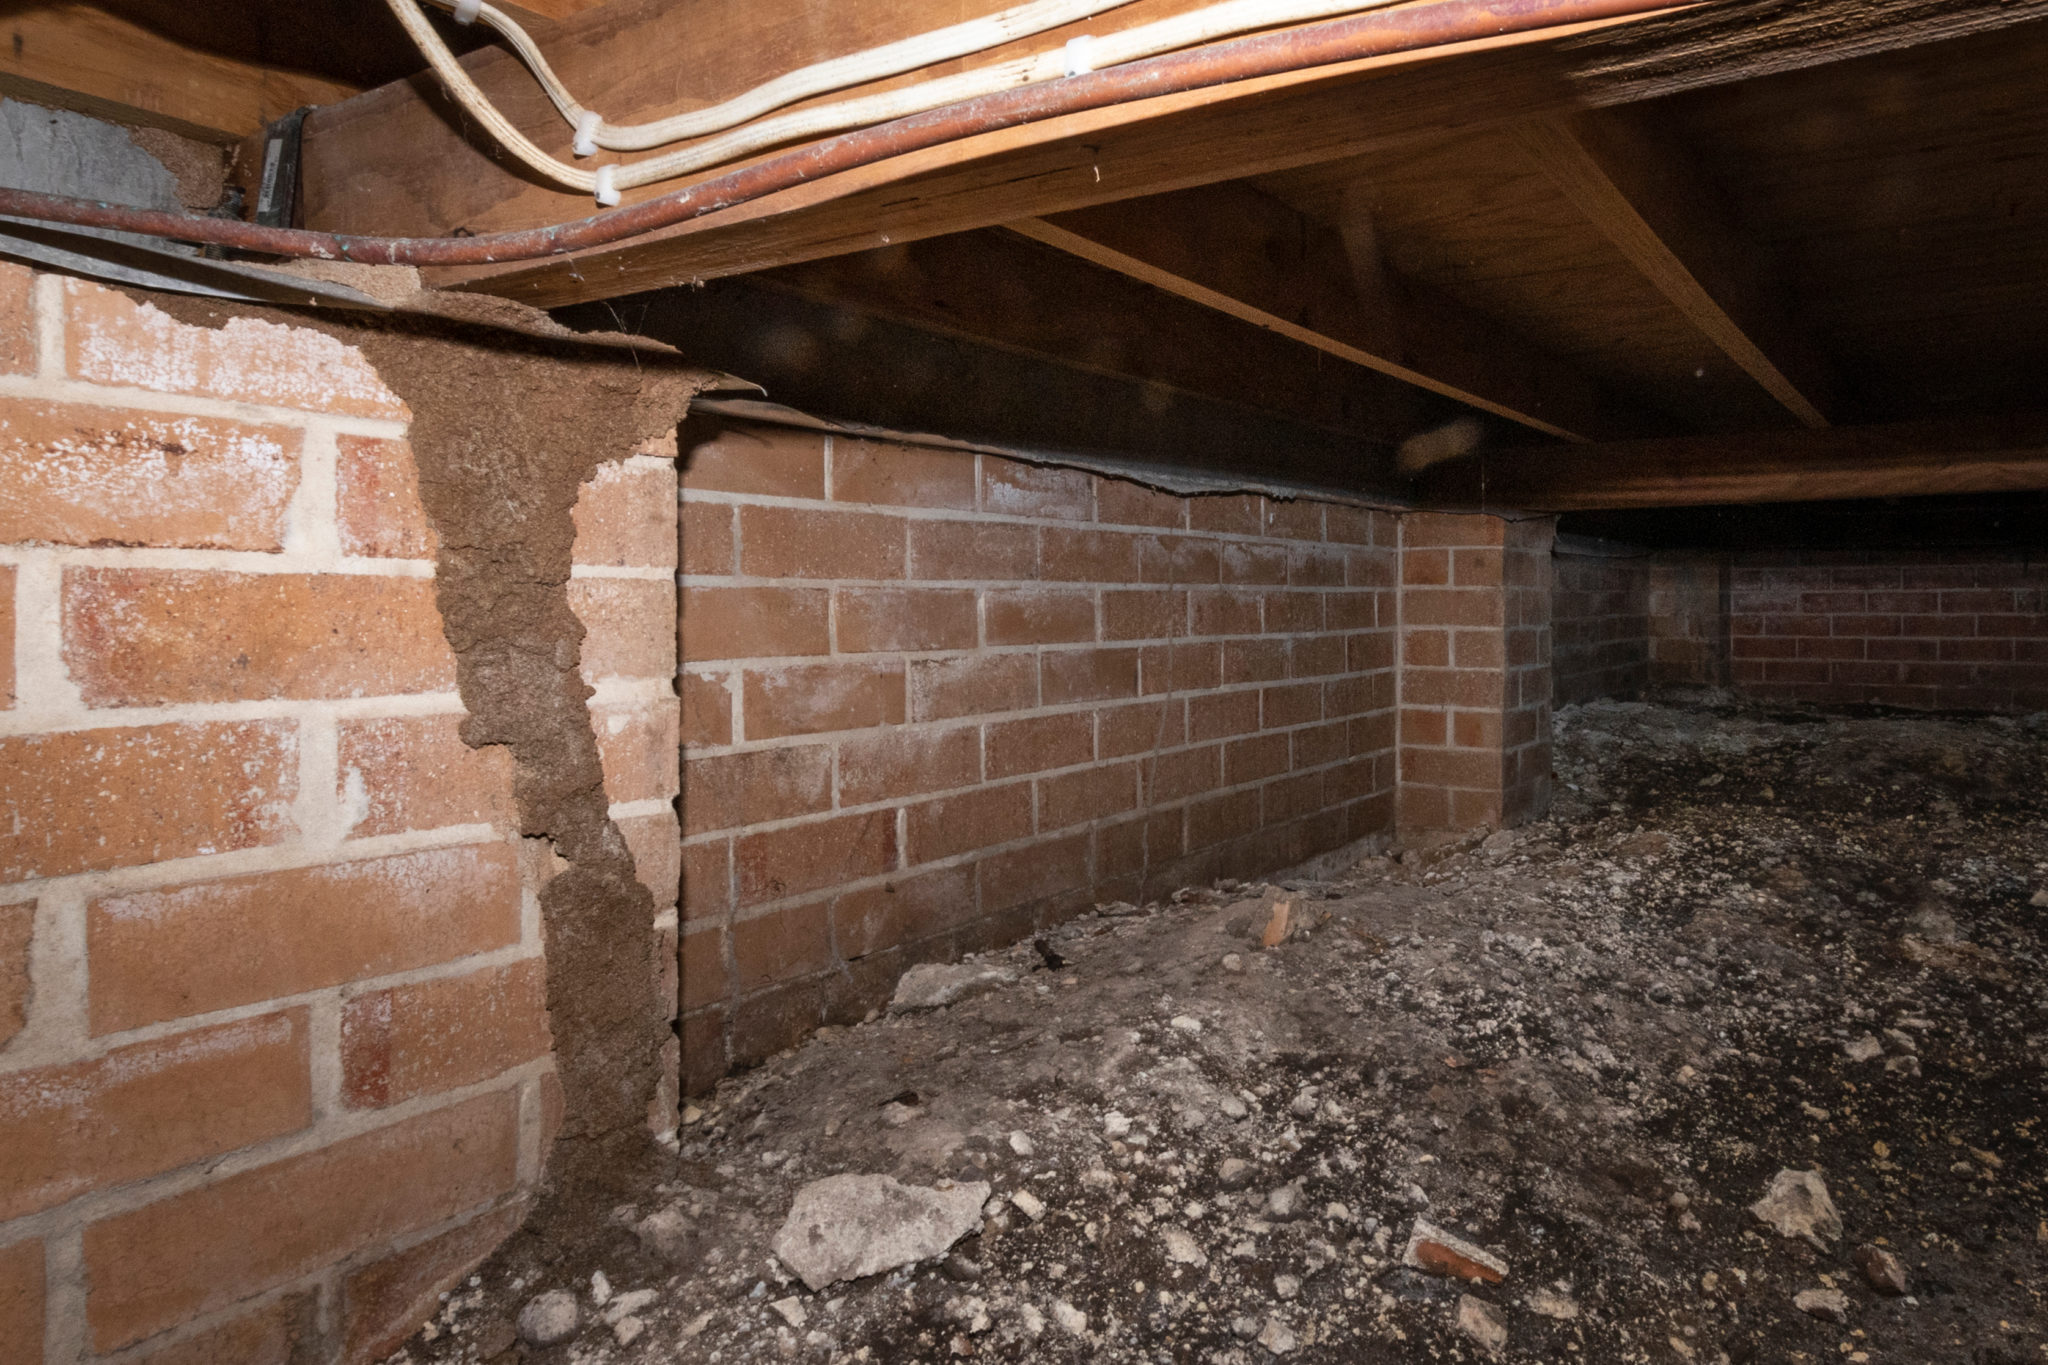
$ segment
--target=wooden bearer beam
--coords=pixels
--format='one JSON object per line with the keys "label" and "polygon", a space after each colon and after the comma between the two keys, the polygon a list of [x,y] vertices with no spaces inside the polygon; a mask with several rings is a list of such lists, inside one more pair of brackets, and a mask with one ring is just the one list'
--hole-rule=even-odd
{"label": "wooden bearer beam", "polygon": [[1543,511],[1565,511],[1834,500],[2048,489],[2048,412],[1994,418],[1938,421],[1806,431],[1792,430],[1498,452],[1433,471],[1423,484],[1431,500]]}
{"label": "wooden bearer beam", "polygon": [[1521,129],[1523,145],[1552,180],[1641,273],[1725,353],[1808,428],[1825,427],[1831,386],[1824,363],[1784,310],[1765,252],[1738,228],[1727,205],[1677,147],[1634,109],[1616,109],[1579,117],[1542,119]]}
{"label": "wooden bearer beam", "polygon": [[1340,358],[1560,438],[1582,440],[1631,434],[1602,405],[1596,386],[1571,366],[1421,282],[1398,278],[1377,261],[1353,262],[1341,235],[1249,185],[1225,183],[1010,224],[1023,235]]}

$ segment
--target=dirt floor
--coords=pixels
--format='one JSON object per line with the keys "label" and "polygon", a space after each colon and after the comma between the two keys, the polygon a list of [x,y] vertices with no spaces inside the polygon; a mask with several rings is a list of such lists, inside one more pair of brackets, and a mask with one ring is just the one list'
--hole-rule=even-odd
{"label": "dirt floor", "polygon": [[[535,1231],[520,1235],[394,1360],[562,1362],[929,1361],[1882,1361],[2011,1365],[2048,1359],[2048,1202],[2042,1124],[2048,1113],[2048,721],[1765,710],[1710,698],[1656,705],[1597,703],[1560,714],[1552,817],[1512,833],[1369,859],[1333,880],[1191,889],[1156,907],[1114,907],[969,966],[1010,968],[1017,979],[950,1006],[833,1030],[722,1087],[690,1114],[673,1174],[611,1217],[611,1232],[568,1253]],[[943,1256],[810,1293],[769,1250],[801,1186],[837,1173],[885,1173],[910,1186],[989,1184],[983,1220]],[[1751,1211],[1780,1171],[1817,1171],[1840,1216],[1840,1236],[1786,1237]],[[1465,1280],[1402,1263],[1418,1216],[1504,1262],[1503,1281]],[[545,1290],[573,1291],[579,1327],[560,1345],[521,1340],[516,1317]],[[1883,1294],[1860,1267],[1863,1246],[1895,1253],[1907,1293]],[[1261,945],[1284,899],[1290,936]]]}

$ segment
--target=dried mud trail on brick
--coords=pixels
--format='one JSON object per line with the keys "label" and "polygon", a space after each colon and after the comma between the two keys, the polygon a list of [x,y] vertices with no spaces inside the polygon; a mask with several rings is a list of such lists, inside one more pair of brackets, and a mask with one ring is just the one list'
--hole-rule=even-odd
{"label": "dried mud trail on brick", "polygon": [[[994,978],[951,1005],[829,1030],[722,1086],[690,1111],[671,1172],[612,1211],[608,1239],[565,1248],[520,1234],[395,1359],[421,1361],[1164,1361],[2021,1362],[2048,1351],[2048,1155],[2042,1148],[2048,1054],[2048,718],[1982,719],[1768,710],[1715,698],[1568,708],[1558,719],[1558,803],[1548,819],[1510,833],[1396,850],[1320,880],[1191,888],[1156,906],[1115,906],[968,966]],[[942,1255],[811,1292],[771,1250],[800,1188],[839,1174],[882,1174],[927,1189],[987,1182],[982,1218]],[[1752,1211],[1783,1172],[1817,1173],[1841,1224],[1791,1238]],[[521,1341],[513,1324],[536,1294],[573,1295],[576,1330],[555,1346]]]}

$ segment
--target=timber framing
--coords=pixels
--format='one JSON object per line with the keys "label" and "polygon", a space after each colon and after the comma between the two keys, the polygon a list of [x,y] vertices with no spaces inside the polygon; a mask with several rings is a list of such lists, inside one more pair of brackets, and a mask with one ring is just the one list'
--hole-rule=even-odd
{"label": "timber framing", "polygon": [[[2048,14],[2048,0],[1861,0],[1853,4],[1794,4],[1781,0],[1737,0],[1632,20],[1476,42],[1160,98],[983,135],[832,177],[635,240],[555,261],[435,272],[433,283],[485,289],[544,307],[610,296],[1055,213],[1349,156],[1492,123],[1529,121],[1667,95],[2028,22]],[[322,111],[309,122],[304,198],[305,226],[341,231],[447,233],[559,222],[588,212],[580,197],[519,177],[467,134],[428,78],[416,78]],[[655,116],[674,103],[669,73],[688,65],[748,65],[743,49],[774,49],[784,67],[824,54],[764,41],[744,23],[723,28],[681,8],[636,0],[574,15],[560,26],[558,69],[618,121]],[[494,48],[464,59],[516,121],[560,147],[568,137],[521,69]],[[628,51],[637,88],[620,90],[618,55]],[[910,5],[885,7],[900,21]]]}
{"label": "timber framing", "polygon": [[1435,470],[1421,486],[1431,501],[1555,512],[1837,500],[2048,490],[2048,412],[2001,417],[1767,432],[1505,451]]}

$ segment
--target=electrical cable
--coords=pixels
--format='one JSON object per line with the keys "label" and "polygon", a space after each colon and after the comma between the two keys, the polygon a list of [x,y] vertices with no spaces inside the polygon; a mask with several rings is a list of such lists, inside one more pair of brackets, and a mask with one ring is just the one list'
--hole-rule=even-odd
{"label": "electrical cable", "polygon": [[0,187],[0,216],[131,232],[276,256],[432,267],[486,266],[556,257],[635,238],[895,157],[1014,127],[1128,103],[1371,58],[1562,26],[1641,17],[1694,7],[1669,0],[1434,0],[1278,33],[1264,34],[971,100],[796,149],[624,208],[549,226],[453,237],[381,237],[269,226]]}

